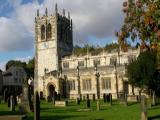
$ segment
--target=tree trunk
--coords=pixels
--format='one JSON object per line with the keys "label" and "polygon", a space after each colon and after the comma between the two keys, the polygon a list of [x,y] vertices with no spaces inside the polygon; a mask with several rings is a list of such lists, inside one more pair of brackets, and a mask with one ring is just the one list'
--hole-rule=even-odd
{"label": "tree trunk", "polygon": [[135,95],[134,89],[134,85],[130,86],[132,87],[132,95]]}
{"label": "tree trunk", "polygon": [[116,80],[116,88],[117,100],[119,98],[118,91],[118,82],[117,73],[115,74]]}

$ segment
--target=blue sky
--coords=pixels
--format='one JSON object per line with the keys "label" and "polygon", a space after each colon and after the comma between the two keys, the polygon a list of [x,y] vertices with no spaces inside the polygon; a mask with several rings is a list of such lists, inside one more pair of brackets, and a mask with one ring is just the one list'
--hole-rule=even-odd
{"label": "blue sky", "polygon": [[43,15],[46,7],[48,8],[49,14],[54,14],[54,9],[55,3],[58,3],[58,9],[61,14],[64,7],[66,11],[70,11],[73,20],[74,32],[74,43],[83,45],[85,44],[98,45],[103,46],[107,43],[110,43],[117,40],[114,36],[114,32],[120,29],[120,27],[123,21],[123,14],[121,10],[123,0],[103,0],[99,1],[95,0],[42,0],[0,0],[0,25],[1,23],[0,32],[0,69],[3,69],[6,62],[13,59],[26,61],[34,56],[34,19],[36,15],[36,10],[40,8],[40,14]]}

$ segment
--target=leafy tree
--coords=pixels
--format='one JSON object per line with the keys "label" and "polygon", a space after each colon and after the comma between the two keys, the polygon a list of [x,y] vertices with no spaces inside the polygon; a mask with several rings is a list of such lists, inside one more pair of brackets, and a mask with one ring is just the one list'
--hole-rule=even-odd
{"label": "leafy tree", "polygon": [[140,88],[140,92],[144,89],[151,89],[153,91],[157,91],[158,88],[160,84],[159,85],[160,81],[159,72],[157,72],[156,65],[156,55],[155,51],[153,51],[147,50],[147,51],[140,53],[140,54],[137,59],[138,60],[132,61],[132,62],[128,64],[127,68],[127,72],[129,83],[133,86],[139,87]]}
{"label": "leafy tree", "polygon": [[126,0],[123,4],[123,11],[125,14],[124,22],[119,32],[116,32],[116,36],[118,37],[118,41],[123,49],[125,50],[127,49],[126,44],[131,40],[129,39],[130,37],[133,42],[136,40],[138,40],[140,45],[141,50],[145,48],[153,49],[157,51],[157,62],[158,62],[160,61],[160,0]]}

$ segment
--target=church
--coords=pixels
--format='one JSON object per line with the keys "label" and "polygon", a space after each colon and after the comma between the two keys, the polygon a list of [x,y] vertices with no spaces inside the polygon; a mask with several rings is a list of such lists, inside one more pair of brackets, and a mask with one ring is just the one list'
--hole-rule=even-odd
{"label": "church", "polygon": [[42,16],[39,15],[39,10],[37,10],[37,15],[35,19],[35,79],[37,84],[36,88],[40,94],[40,96],[46,98],[58,96],[62,98],[77,99],[75,98],[85,99],[88,97],[91,99],[99,99],[104,97],[102,95],[112,93],[113,98],[117,98],[117,93],[125,91],[127,94],[131,94],[131,87],[128,83],[128,80],[126,76],[125,64],[129,63],[130,59],[136,59],[139,54],[139,49],[130,49],[126,52],[120,51],[118,54],[116,51],[106,52],[101,53],[97,55],[92,55],[89,53],[86,55],[77,56],[73,54],[73,33],[74,29],[73,27],[72,20],[70,17],[70,12],[66,17],[64,9],[61,15],[58,11],[57,4],[55,6],[55,11],[53,15],[48,15],[47,9],[45,10],[45,14]]}

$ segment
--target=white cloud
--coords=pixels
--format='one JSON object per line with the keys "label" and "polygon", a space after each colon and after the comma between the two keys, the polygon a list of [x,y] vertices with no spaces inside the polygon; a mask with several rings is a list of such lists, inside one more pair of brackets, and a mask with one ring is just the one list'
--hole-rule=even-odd
{"label": "white cloud", "polygon": [[3,71],[5,71],[5,66],[7,62],[0,62],[0,69]]}
{"label": "white cloud", "polygon": [[[74,28],[74,40],[78,41],[79,43],[84,42],[88,39],[89,36],[95,37],[97,39],[101,39],[114,36],[114,31],[119,29],[123,20],[123,14],[121,8],[123,0],[57,0],[60,13],[61,11],[62,13],[62,9],[65,8],[67,14],[67,10],[71,12],[71,17],[73,18]],[[26,50],[33,49],[34,39],[34,20],[36,13],[36,9],[40,7],[40,14],[44,13],[46,7],[48,8],[49,12],[49,14],[53,14],[55,8],[54,8],[56,0],[45,0],[44,3],[40,4],[36,0],[32,2],[25,4],[21,4],[22,0],[13,0],[12,2],[9,0],[10,5],[13,5],[14,10],[9,18],[4,17],[0,17],[0,21],[1,25],[0,30],[0,51],[15,51],[19,50],[23,51]]]}

